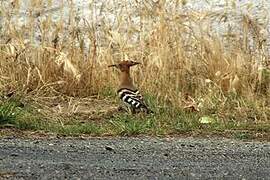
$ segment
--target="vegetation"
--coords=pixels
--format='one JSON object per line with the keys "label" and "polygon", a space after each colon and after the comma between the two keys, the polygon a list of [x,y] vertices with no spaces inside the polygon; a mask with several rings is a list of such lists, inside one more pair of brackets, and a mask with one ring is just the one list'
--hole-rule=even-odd
{"label": "vegetation", "polygon": [[[152,135],[217,133],[223,134],[233,131],[234,136],[238,138],[246,138],[251,134],[269,134],[270,128],[270,87],[269,48],[267,11],[260,11],[259,18],[240,12],[233,2],[228,2],[223,12],[215,11],[206,11],[184,10],[189,1],[135,1],[130,5],[127,1],[117,5],[111,1],[102,3],[90,2],[87,16],[78,16],[78,11],[71,1],[67,5],[61,4],[57,10],[52,1],[28,1],[27,14],[22,14],[23,5],[21,1],[1,2],[0,45],[0,88],[2,96],[14,91],[25,103],[27,107],[20,107],[9,100],[1,100],[0,111],[0,124],[13,124],[20,129],[42,130],[61,134],[76,135],[83,133],[94,135],[134,135],[145,134]],[[118,105],[113,89],[117,86],[119,74],[106,66],[124,59],[129,59],[141,62],[142,66],[131,70],[136,82],[156,114],[151,116],[138,115],[134,117],[125,113],[121,113],[111,110]],[[250,4],[242,8],[250,11],[254,7]],[[202,123],[202,118],[207,123]]]}
{"label": "vegetation", "polygon": [[15,123],[18,111],[15,104],[11,102],[12,103],[5,103],[1,104],[0,109],[0,124],[10,124]]}

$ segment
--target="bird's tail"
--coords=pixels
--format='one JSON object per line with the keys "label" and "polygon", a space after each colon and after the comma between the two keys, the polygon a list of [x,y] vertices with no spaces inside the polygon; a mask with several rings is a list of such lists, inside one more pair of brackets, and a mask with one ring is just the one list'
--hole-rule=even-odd
{"label": "bird's tail", "polygon": [[145,105],[144,104],[143,108],[147,114],[154,114],[154,111],[153,111]]}
{"label": "bird's tail", "polygon": [[149,114],[154,114],[154,110],[153,112],[152,110],[148,108],[146,113]]}

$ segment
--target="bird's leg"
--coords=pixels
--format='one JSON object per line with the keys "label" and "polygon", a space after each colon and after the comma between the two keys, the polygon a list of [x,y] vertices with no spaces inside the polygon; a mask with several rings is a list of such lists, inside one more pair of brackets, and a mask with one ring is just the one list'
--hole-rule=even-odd
{"label": "bird's leg", "polygon": [[132,115],[136,114],[136,109],[131,107],[130,110]]}
{"label": "bird's leg", "polygon": [[125,107],[127,106],[119,105],[117,108],[118,111],[121,112],[129,112],[130,111],[129,108]]}

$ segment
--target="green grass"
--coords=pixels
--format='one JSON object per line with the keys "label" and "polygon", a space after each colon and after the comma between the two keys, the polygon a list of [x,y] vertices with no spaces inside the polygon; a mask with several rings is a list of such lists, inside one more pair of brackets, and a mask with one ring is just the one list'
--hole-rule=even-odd
{"label": "green grass", "polygon": [[[250,121],[234,120],[237,118],[236,114],[230,115],[231,119],[223,119],[224,117],[218,115],[218,108],[210,111],[194,112],[187,112],[183,110],[172,108],[165,104],[161,104],[157,99],[152,96],[146,95],[146,101],[153,110],[156,113],[147,115],[143,114],[132,115],[124,112],[114,114],[97,122],[95,121],[87,121],[82,123],[78,117],[58,118],[60,117],[51,118],[47,117],[35,110],[32,106],[27,104],[22,107],[19,100],[8,100],[0,104],[1,120],[1,127],[8,127],[5,125],[12,125],[12,127],[20,130],[41,131],[45,133],[54,133],[59,135],[70,136],[90,135],[93,136],[137,136],[141,135],[156,136],[179,135],[192,135],[196,136],[215,135],[219,135],[243,140],[247,139],[256,138],[256,134],[261,134],[267,138],[269,138],[270,130],[270,125],[261,123],[250,123]],[[202,117],[209,117],[213,122],[206,124],[202,124],[199,119]],[[157,106],[158,103],[161,106]]]}
{"label": "green grass", "polygon": [[9,124],[13,124],[15,122],[17,114],[16,106],[12,103],[4,103],[0,105],[0,125]]}
{"label": "green grass", "polygon": [[22,115],[23,111],[22,107],[21,106],[20,102],[15,99],[11,99],[7,101],[5,101],[0,103],[0,126],[7,125],[12,125],[16,124],[16,119],[17,121],[18,117]]}

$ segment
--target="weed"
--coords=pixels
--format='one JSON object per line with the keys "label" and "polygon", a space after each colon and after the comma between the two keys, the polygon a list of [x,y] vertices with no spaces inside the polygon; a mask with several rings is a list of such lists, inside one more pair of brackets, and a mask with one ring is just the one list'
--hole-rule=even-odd
{"label": "weed", "polygon": [[0,125],[12,125],[16,124],[16,120],[24,113],[24,108],[23,110],[24,105],[20,100],[20,98],[16,97],[11,97],[11,98],[0,101]]}
{"label": "weed", "polygon": [[250,139],[251,136],[250,133],[246,132],[236,132],[234,135],[235,138],[238,139],[242,140],[249,139]]}
{"label": "weed", "polygon": [[16,107],[16,104],[11,102],[7,102],[9,103],[2,103],[0,106],[0,125],[10,124],[14,124],[17,116],[18,116],[19,111]]}

